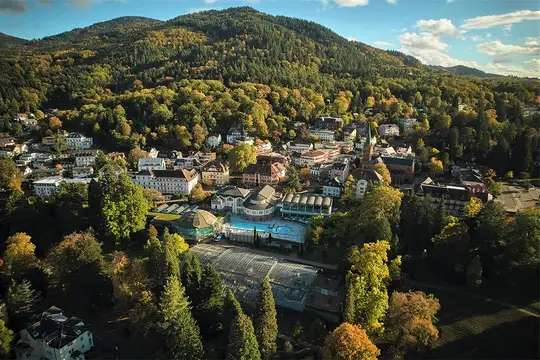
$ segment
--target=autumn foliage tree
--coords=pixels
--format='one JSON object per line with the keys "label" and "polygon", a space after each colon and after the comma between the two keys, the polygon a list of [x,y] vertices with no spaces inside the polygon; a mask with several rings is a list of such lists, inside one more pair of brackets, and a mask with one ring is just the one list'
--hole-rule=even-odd
{"label": "autumn foliage tree", "polygon": [[7,238],[7,247],[3,255],[4,264],[3,266],[3,270],[9,277],[19,280],[27,275],[29,271],[35,268],[40,264],[35,254],[35,250],[36,246],[31,242],[31,237],[24,233],[17,233]]}
{"label": "autumn foliage tree", "polygon": [[374,170],[376,172],[381,176],[384,182],[388,185],[390,185],[392,180],[391,181],[391,176],[390,172],[387,167],[384,163],[379,163],[375,165]]}
{"label": "autumn foliage tree", "polygon": [[380,354],[380,350],[374,345],[368,337],[365,331],[359,327],[348,323],[343,323],[331,333],[326,338],[323,349],[323,360],[376,360]]}

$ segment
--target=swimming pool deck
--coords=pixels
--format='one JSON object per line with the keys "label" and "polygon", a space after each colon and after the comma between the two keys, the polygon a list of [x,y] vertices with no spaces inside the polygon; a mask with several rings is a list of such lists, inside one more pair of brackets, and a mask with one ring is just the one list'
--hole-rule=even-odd
{"label": "swimming pool deck", "polygon": [[292,241],[298,243],[304,243],[305,225],[302,224],[277,218],[266,221],[253,221],[247,220],[238,215],[231,215],[228,222],[224,224],[224,227],[229,227],[234,230],[249,232],[253,232],[254,227],[256,229],[258,234],[263,235],[271,234],[273,238]]}

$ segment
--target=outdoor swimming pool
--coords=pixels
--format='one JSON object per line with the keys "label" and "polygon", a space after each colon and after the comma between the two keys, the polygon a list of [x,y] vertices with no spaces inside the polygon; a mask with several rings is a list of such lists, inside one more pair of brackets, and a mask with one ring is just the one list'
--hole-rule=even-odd
{"label": "outdoor swimming pool", "polygon": [[255,229],[259,233],[263,233],[272,234],[273,237],[280,238],[297,242],[303,242],[305,227],[303,224],[278,219],[274,219],[262,222],[250,221],[243,218],[237,215],[232,215],[229,220],[225,225],[235,230],[252,231]]}

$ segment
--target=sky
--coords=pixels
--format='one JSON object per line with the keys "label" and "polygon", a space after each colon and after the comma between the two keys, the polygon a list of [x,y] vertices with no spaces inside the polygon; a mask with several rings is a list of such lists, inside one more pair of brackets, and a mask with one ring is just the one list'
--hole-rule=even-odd
{"label": "sky", "polygon": [[0,0],[0,32],[27,39],[39,38],[123,16],[143,16],[164,20],[188,13],[212,9],[219,10],[237,6],[251,6],[260,11],[275,15],[282,15],[311,20],[327,27],[352,41],[358,41],[383,49],[397,50],[416,57],[425,64],[448,66],[463,65],[480,69],[487,72],[505,75],[540,77],[540,0],[535,0]]}

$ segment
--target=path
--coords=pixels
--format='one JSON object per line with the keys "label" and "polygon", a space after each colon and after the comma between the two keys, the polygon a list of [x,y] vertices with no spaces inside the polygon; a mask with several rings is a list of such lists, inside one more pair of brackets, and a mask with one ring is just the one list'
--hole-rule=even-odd
{"label": "path", "polygon": [[426,283],[410,280],[410,284],[420,287],[431,288],[444,291],[455,292],[482,300],[486,302],[491,302],[503,306],[511,308],[533,317],[540,318],[540,314],[519,307],[506,302],[501,301],[479,295],[472,293],[463,291],[459,288],[455,287],[442,285],[438,285]]}

